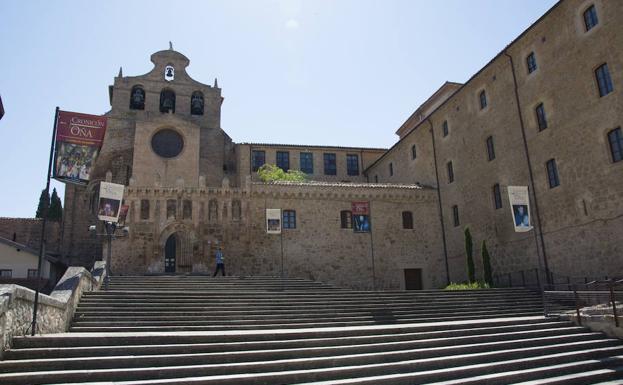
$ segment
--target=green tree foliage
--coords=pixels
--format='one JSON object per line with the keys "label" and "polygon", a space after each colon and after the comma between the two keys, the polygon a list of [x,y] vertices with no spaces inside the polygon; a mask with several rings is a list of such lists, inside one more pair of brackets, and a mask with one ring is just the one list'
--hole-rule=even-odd
{"label": "green tree foliage", "polygon": [[287,172],[273,164],[265,164],[258,169],[257,173],[260,178],[263,182],[284,181],[289,181],[302,182],[307,180],[307,175],[299,170],[290,170]]}
{"label": "green tree foliage", "polygon": [[54,188],[51,196],[49,212],[48,213],[48,218],[52,221],[61,221],[63,213],[62,212],[62,204],[60,199],[55,188]]}
{"label": "green tree foliage", "polygon": [[50,204],[50,198],[49,194],[46,194],[45,188],[41,193],[36,213],[36,218],[43,218],[45,210]]}
{"label": "green tree foliage", "polygon": [[489,252],[486,246],[486,241],[483,240],[482,245],[481,253],[482,257],[484,277],[484,281],[491,287],[493,286],[493,281],[492,270]]}
{"label": "green tree foliage", "polygon": [[471,234],[469,228],[465,228],[465,248],[467,260],[468,279],[470,283],[475,282],[475,269],[473,257],[473,243]]}

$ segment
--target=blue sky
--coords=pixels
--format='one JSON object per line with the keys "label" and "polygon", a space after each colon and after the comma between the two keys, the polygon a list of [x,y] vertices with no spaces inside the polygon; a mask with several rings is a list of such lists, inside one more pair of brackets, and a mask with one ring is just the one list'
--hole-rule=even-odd
{"label": "blue sky", "polygon": [[[194,79],[211,85],[217,76],[223,94],[222,127],[236,142],[259,142],[376,147],[390,147],[397,139],[394,133],[404,120],[446,80],[464,82],[552,6],[555,0],[437,0],[324,0],[120,1],[22,1],[0,2],[0,35],[2,39],[0,90],[6,113],[0,124],[0,216],[32,217],[45,182],[54,108],[102,115],[109,110],[108,87],[121,66],[125,75],[141,75],[153,68],[149,58],[152,53],[167,48],[169,41],[191,61],[188,71]],[[63,192],[63,184],[53,180],[52,186]]]}

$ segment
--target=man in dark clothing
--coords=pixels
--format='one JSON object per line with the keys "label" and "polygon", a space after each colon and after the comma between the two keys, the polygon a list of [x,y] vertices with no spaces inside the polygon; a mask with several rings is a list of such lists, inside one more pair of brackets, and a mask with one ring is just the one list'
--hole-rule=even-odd
{"label": "man in dark clothing", "polygon": [[216,252],[215,257],[216,255],[216,268],[214,273],[213,276],[214,277],[217,275],[219,270],[221,271],[223,276],[225,276],[224,261],[223,253],[222,252],[221,247],[219,247]]}

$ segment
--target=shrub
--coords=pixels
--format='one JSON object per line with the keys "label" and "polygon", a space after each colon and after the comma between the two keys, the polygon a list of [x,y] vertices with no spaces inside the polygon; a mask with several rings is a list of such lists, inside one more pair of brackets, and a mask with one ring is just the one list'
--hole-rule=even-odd
{"label": "shrub", "polygon": [[485,282],[481,281],[474,281],[476,282],[466,283],[451,283],[443,289],[446,290],[467,290],[486,289],[490,288],[490,285]]}
{"label": "shrub", "polygon": [[289,181],[302,182],[307,180],[307,175],[299,170],[290,170],[287,172],[273,164],[265,164],[259,168],[257,172],[258,175],[263,182],[284,181]]}

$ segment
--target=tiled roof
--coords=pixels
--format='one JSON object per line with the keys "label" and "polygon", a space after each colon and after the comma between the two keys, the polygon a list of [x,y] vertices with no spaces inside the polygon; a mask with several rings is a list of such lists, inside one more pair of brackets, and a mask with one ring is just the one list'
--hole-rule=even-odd
{"label": "tiled roof", "polygon": [[[0,238],[0,243],[7,245],[16,249],[22,250],[31,254],[35,256],[39,256],[39,252],[27,246],[20,243],[14,242],[8,239],[1,237]],[[59,261],[58,259],[46,253],[43,258],[54,263],[58,263]]]}
{"label": "tiled roof", "polygon": [[431,187],[416,184],[398,184],[376,183],[359,183],[355,182],[351,183],[347,182],[333,182],[311,181],[300,182],[286,181],[275,181],[271,182],[254,182],[253,185],[265,185],[288,186],[302,186],[321,187],[338,187],[382,189],[386,188],[405,189],[420,190]]}
{"label": "tiled roof", "polygon": [[387,151],[387,148],[356,147],[333,146],[325,145],[311,145],[289,144],[262,143],[243,142],[245,143],[238,143],[241,145],[261,146],[266,147],[284,147],[307,148],[328,148],[335,149],[356,150],[362,150],[383,151]]}

